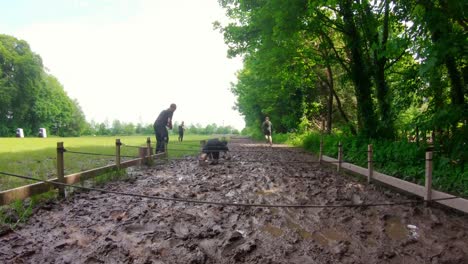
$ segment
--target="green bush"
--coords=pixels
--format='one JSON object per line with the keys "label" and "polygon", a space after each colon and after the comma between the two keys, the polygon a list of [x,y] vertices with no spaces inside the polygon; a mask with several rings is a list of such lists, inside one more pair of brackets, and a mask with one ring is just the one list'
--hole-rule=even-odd
{"label": "green bush", "polygon": [[[303,139],[302,144],[302,148],[318,154],[320,147],[320,139],[323,138],[324,146],[323,154],[337,159],[338,153],[338,145],[341,141],[343,148],[343,160],[363,167],[367,167],[367,148],[368,144],[373,144],[373,151],[374,169],[380,172],[408,181],[423,185],[425,180],[425,154],[427,145],[422,144],[418,146],[416,143],[403,141],[372,140],[370,141],[357,137],[338,135],[321,135],[318,133],[309,133]],[[468,196],[468,174],[464,167],[463,159],[450,158],[450,156],[441,152],[435,151],[433,159],[433,188],[442,191],[464,196]]]}

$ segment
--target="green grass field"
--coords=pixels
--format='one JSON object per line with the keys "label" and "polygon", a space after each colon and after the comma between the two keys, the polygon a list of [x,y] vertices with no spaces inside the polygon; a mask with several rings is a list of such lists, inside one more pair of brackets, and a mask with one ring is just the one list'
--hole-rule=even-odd
{"label": "green grass field", "polygon": [[[65,152],[64,156],[65,170],[65,175],[81,171],[88,170],[115,163],[115,142],[118,137],[122,141],[121,151],[121,156],[128,156],[121,159],[125,160],[138,157],[138,150],[137,146],[146,146],[146,141],[148,136],[112,136],[110,137],[86,137],[64,138],[53,137],[47,138],[0,138],[0,172],[16,174],[43,179],[56,178],[56,155],[57,142],[63,142],[65,149],[70,152]],[[177,142],[177,136],[171,135],[168,147],[169,157],[172,158],[188,155],[195,155],[199,153],[200,149],[200,140],[210,138],[210,136],[192,135],[186,135],[183,142]],[[9,189],[28,184],[34,182],[0,174],[0,191]],[[71,151],[103,154],[107,156],[89,155],[71,153]],[[154,149],[155,136],[150,136]]]}

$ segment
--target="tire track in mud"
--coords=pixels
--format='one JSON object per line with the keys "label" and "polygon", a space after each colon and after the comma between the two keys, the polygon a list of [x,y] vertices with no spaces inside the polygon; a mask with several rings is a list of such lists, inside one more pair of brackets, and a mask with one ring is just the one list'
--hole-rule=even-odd
{"label": "tire track in mud", "polygon": [[[254,208],[191,204],[122,196],[91,191],[76,193],[60,203],[54,202],[43,205],[26,224],[17,230],[0,236],[0,262],[13,263],[302,263],[468,263],[468,222],[466,216],[435,208],[425,208],[421,205],[406,205],[359,208],[312,208],[302,209],[280,208]],[[342,204],[403,201],[409,198],[390,190],[361,182],[349,176],[339,175],[331,168],[315,163],[305,163],[301,161],[316,161],[314,157],[299,150],[276,145],[272,148],[244,139],[236,139],[229,144],[231,160],[221,160],[219,165],[199,166],[196,157],[188,157],[161,165],[134,168],[125,181],[108,183],[102,188],[117,191],[167,197],[244,203],[293,204]]]}

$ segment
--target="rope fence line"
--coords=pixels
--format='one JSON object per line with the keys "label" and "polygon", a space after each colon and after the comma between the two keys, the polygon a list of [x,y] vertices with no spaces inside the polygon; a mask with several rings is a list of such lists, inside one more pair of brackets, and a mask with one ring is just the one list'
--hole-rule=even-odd
{"label": "rope fence line", "polygon": [[120,145],[124,147],[134,148],[138,148],[147,147],[145,146],[136,146],[124,144]]}
{"label": "rope fence line", "polygon": [[[72,151],[65,149],[64,148],[64,152],[74,154],[89,155],[98,156],[115,157],[115,154],[106,154],[98,153],[84,152]],[[136,156],[130,156],[120,155],[120,157],[133,158],[139,158]]]}
{"label": "rope fence line", "polygon": [[[140,194],[121,192],[90,187],[86,187],[45,180],[35,178],[21,175],[3,172],[0,171],[0,174],[40,182],[66,187],[90,191],[95,191],[107,194],[114,194],[123,196],[127,196],[167,201],[198,204],[203,204],[223,206],[246,207],[278,208],[335,208],[358,207],[392,206],[399,205],[424,203],[424,201],[420,200],[409,200],[397,202],[384,203],[382,202],[363,204],[318,204],[272,204],[250,203],[220,202],[191,199],[179,198],[163,197]],[[462,197],[453,196],[453,197],[434,199],[430,201],[437,201],[457,199]]]}
{"label": "rope fence line", "polygon": [[[274,150],[267,150],[257,151],[243,150],[229,149],[229,152],[242,153],[275,153],[278,151]],[[192,151],[195,149],[191,148],[167,148],[168,151]],[[311,152],[303,151],[287,151],[290,152],[300,153],[307,154],[311,154]],[[196,147],[200,147],[198,146],[194,146],[194,148]],[[284,150],[282,147],[281,150]],[[224,150],[220,150],[218,151],[222,151]],[[270,149],[269,146],[268,149]],[[215,152],[217,151],[212,151]]]}
{"label": "rope fence line", "polygon": [[[423,162],[425,161],[425,159],[407,160],[388,159],[383,160],[373,160],[368,162],[379,163],[383,163],[388,162],[404,164],[413,164]],[[369,161],[364,161],[367,162]]]}
{"label": "rope fence line", "polygon": [[[342,162],[336,161],[289,161],[273,160],[269,159],[259,160],[232,160],[220,159],[222,158],[218,159],[223,161],[217,164],[230,163],[276,163],[280,165],[283,164],[318,164],[329,163],[333,164],[344,163],[350,163],[352,162],[346,161],[340,161]],[[188,155],[185,157],[192,157],[192,159],[188,158],[170,158],[169,161],[184,161],[193,162],[198,160],[197,157],[193,157],[193,156]],[[160,160],[163,162],[159,163],[155,163],[157,164],[164,165],[166,162],[166,160]],[[308,177],[298,176],[283,176],[286,177],[295,177],[306,178]],[[455,177],[459,177],[463,174],[460,174]]]}
{"label": "rope fence line", "polygon": [[[222,163],[266,163],[264,162],[273,163],[280,163],[284,164],[291,163],[291,164],[296,163],[303,163],[317,164],[322,163],[324,162],[316,161],[285,161],[268,159],[250,160],[229,160],[223,159]],[[189,159],[183,158],[171,158],[170,161],[194,161]],[[334,161],[336,162],[326,162],[329,163],[339,163],[339,161]],[[196,159],[196,157],[193,158]],[[343,163],[345,162],[340,162]]]}
{"label": "rope fence line", "polygon": [[[339,172],[342,167],[348,169],[355,165],[343,161],[343,151],[341,143],[339,146],[340,148],[338,152],[338,160],[333,158],[325,160],[322,159],[323,151],[322,144],[321,142],[319,160],[317,161],[302,161],[296,160],[292,161],[263,159],[257,160],[250,160],[246,161],[238,160],[226,160],[225,163],[250,163],[248,162],[257,163],[263,163],[267,162],[272,165],[280,165],[290,163],[312,164],[325,162],[328,163],[336,163]],[[432,172],[432,152],[426,152],[426,182],[424,198],[424,202],[439,200],[439,199],[431,199]],[[63,173],[64,170],[63,165],[63,154],[67,151],[63,146],[63,142],[57,142],[57,175],[60,182],[64,182]],[[118,138],[116,141],[116,163],[114,166],[120,167],[120,147],[122,144]],[[110,156],[114,157],[114,155],[84,152],[68,151],[72,153],[105,156]],[[143,160],[150,158],[150,155],[144,154],[145,157],[142,156],[141,150],[146,148],[144,146],[132,146],[140,149],[140,154],[139,158]],[[371,149],[367,151],[369,157],[368,164],[372,164],[372,145],[369,145]],[[185,158],[181,159],[169,159],[167,150],[165,156],[165,160],[179,160],[192,161],[194,160]],[[372,178],[372,167],[368,167],[368,183]],[[126,162],[126,166],[131,166],[141,161],[134,160]],[[64,198],[64,189],[59,184],[55,184],[59,186],[59,194]],[[148,138],[146,147],[150,153],[151,147],[150,138]],[[93,170],[95,171],[103,171],[104,169],[108,169],[108,166]],[[449,199],[445,198],[441,198],[440,200],[446,200],[454,199],[461,197],[453,196],[454,197]],[[212,152],[225,152],[222,150],[216,150]],[[364,175],[361,168],[358,173]],[[281,148],[281,150],[288,150],[288,148]],[[48,181],[39,180],[43,182],[48,183]],[[460,208],[450,205],[454,208]],[[33,178],[30,180],[38,180]],[[452,194],[444,194],[448,196]],[[428,179],[428,173],[430,178]],[[466,203],[463,200],[462,203]],[[377,175],[378,177],[383,178]]]}
{"label": "rope fence line", "polygon": [[[282,164],[289,163],[312,163],[310,164],[322,163],[319,161],[289,161],[281,160],[263,159],[258,160],[245,160],[241,161],[231,160],[226,160],[223,162],[238,163],[247,163],[270,162],[274,162]],[[72,151],[64,148],[64,152],[68,153],[86,155],[102,156],[111,157],[115,157],[115,154],[106,154],[86,152]],[[413,164],[415,161],[407,161],[387,159],[388,160],[380,160],[364,161],[367,162],[378,163],[395,162],[405,164]],[[351,163],[356,161],[341,160],[343,161],[330,161],[326,163]],[[194,151],[194,149],[168,149],[168,151]],[[138,158],[138,156],[132,156],[120,155],[120,157],[131,158]],[[141,148],[145,148],[145,146],[133,146],[121,144],[128,147]],[[228,151],[231,152],[263,152],[261,151]],[[187,161],[187,159],[181,158],[173,158],[172,160],[182,160]],[[214,151],[206,151],[209,152],[223,152],[222,150],[220,151],[212,150]],[[417,162],[425,161],[425,159],[418,159]]]}
{"label": "rope fence line", "polygon": [[[420,159],[413,161],[392,160],[371,160],[373,161],[364,160],[358,161],[360,160],[348,160],[344,159],[343,158],[342,163],[353,163],[360,164],[358,163],[365,164],[372,163],[376,164],[395,163],[407,165],[412,165],[421,164],[421,162],[425,162],[425,160],[424,159]],[[332,163],[334,162],[330,162],[328,163]]]}

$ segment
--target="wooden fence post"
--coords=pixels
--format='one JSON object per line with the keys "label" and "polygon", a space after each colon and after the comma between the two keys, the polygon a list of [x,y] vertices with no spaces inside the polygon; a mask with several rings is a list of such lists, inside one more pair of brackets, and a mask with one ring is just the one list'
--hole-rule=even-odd
{"label": "wooden fence post", "polygon": [[425,167],[425,196],[424,194],[425,205],[427,206],[431,199],[432,193],[432,168],[433,170],[432,164],[433,154],[432,150],[426,152]]}
{"label": "wooden fence post", "polygon": [[120,140],[121,139],[116,139],[115,146],[116,144],[116,152],[115,156],[116,164],[117,169],[120,170],[121,166],[121,144],[122,144]]}
{"label": "wooden fence post", "polygon": [[151,141],[150,137],[147,137],[147,142],[146,140],[147,146],[147,157],[146,164],[148,165],[152,165],[152,157],[151,159],[152,152]]}
{"label": "wooden fence post", "polygon": [[321,138],[320,142],[319,157],[319,161],[320,165],[322,163],[323,149],[323,138]]}
{"label": "wooden fence post", "polygon": [[372,179],[373,173],[373,148],[372,144],[369,144],[368,147],[368,168],[367,183],[370,184]]}
{"label": "wooden fence post", "polygon": [[337,171],[339,172],[341,169],[341,165],[343,157],[342,158],[343,154],[342,144],[343,143],[339,142],[338,149],[338,158]]}
{"label": "wooden fence post", "polygon": [[[64,153],[65,151],[63,142],[57,142],[57,177],[59,182],[61,183],[65,183],[64,174]],[[65,189],[63,185],[59,185],[58,188],[59,193],[59,197],[64,198],[65,198]]]}
{"label": "wooden fence post", "polygon": [[151,156],[151,151],[152,153],[151,148],[151,141],[150,137],[147,137],[147,142],[146,140],[147,146],[147,155],[148,157]]}

